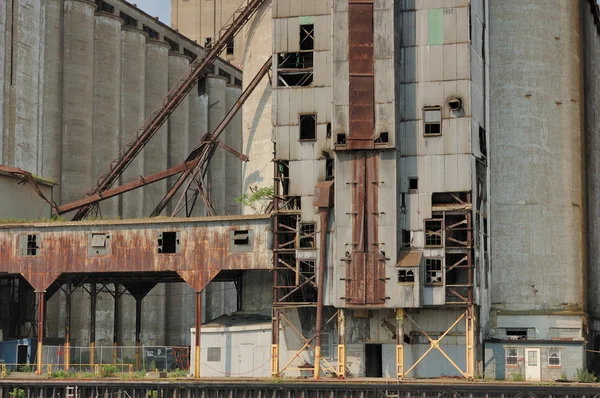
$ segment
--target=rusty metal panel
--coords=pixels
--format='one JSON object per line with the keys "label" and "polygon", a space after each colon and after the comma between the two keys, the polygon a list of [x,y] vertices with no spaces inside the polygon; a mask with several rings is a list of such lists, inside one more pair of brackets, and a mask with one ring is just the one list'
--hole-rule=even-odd
{"label": "rusty metal panel", "polygon": [[313,206],[317,207],[321,207],[328,208],[333,206],[333,191],[334,181],[322,181],[317,183],[315,187],[315,191],[314,195]]}
{"label": "rusty metal panel", "polygon": [[367,261],[367,285],[366,289],[367,295],[366,300],[367,304],[380,305],[385,303],[385,259],[380,251],[378,226],[379,220],[379,210],[378,206],[379,200],[379,154],[376,152],[368,152],[366,156],[365,191],[366,195],[365,208],[367,224],[366,251],[368,252]]}
{"label": "rusty metal panel", "polygon": [[374,145],[375,115],[374,78],[374,57],[373,46],[374,38],[373,15],[373,2],[354,2],[350,0],[349,5],[349,33],[348,37],[349,49],[349,113],[350,122],[347,149],[372,149]]}
{"label": "rusty metal panel", "polygon": [[352,179],[351,184],[352,188],[352,250],[362,252],[366,251],[365,232],[365,181],[366,157],[364,152],[357,152],[352,154]]}
{"label": "rusty metal panel", "polygon": [[365,282],[366,278],[366,253],[362,252],[352,252],[346,267],[346,303],[351,306],[354,305],[362,305],[366,304],[366,286]]}
{"label": "rusty metal panel", "polygon": [[[90,223],[55,223],[6,225],[0,226],[0,273],[22,274],[37,291],[44,291],[61,273],[87,273],[162,272],[166,271],[177,272],[193,287],[197,290],[221,270],[272,269],[271,252],[267,249],[270,224],[269,216],[247,216],[243,217],[204,218],[172,220],[98,222]],[[88,256],[88,234],[99,232],[110,234],[110,252],[106,255]],[[38,256],[19,256],[18,239],[20,234],[38,234],[42,237]],[[176,253],[158,253],[158,233],[179,232],[181,241],[181,250]],[[252,251],[240,253],[233,252],[230,247],[230,233],[235,230],[250,230]]]}

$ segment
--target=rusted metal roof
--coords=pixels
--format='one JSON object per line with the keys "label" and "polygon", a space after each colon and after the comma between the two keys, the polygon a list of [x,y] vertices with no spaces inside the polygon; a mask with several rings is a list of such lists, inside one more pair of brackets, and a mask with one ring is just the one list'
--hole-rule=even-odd
{"label": "rusted metal roof", "polygon": [[399,258],[399,262],[395,265],[398,267],[416,267],[420,266],[423,255],[423,252],[419,250],[413,250],[401,252]]}

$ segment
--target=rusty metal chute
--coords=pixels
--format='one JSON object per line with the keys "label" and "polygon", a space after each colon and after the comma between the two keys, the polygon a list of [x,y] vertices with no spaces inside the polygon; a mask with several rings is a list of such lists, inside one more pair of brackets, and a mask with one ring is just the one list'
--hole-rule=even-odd
{"label": "rusty metal chute", "polygon": [[[219,37],[211,47],[206,49],[205,57],[200,56],[191,64],[190,71],[183,75],[167,95],[161,104],[147,118],[137,131],[133,139],[123,147],[121,151],[104,172],[99,177],[95,186],[87,192],[86,196],[101,195],[106,191],[117,181],[119,177],[164,123],[198,81],[206,72],[207,68],[211,65],[245,24],[266,0],[247,0],[233,15],[231,23],[225,25],[219,33]],[[80,207],[73,220],[81,220],[88,215],[97,201]]]}

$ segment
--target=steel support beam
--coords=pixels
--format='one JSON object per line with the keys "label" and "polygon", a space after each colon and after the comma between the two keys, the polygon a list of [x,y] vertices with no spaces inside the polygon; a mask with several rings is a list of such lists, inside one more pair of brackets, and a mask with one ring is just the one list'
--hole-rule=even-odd
{"label": "steel support beam", "polygon": [[196,293],[196,309],[195,326],[196,330],[195,341],[195,349],[194,378],[200,378],[201,351],[201,336],[202,314],[202,291]]}
{"label": "steel support beam", "polygon": [[397,378],[404,378],[404,322],[404,310],[398,307],[396,316],[397,326],[396,334],[397,342],[396,358],[397,370]]}
{"label": "steel support beam", "polygon": [[69,278],[66,283],[66,305],[65,328],[65,344],[64,363],[65,371],[68,371],[70,367],[70,358],[71,324],[71,317],[72,291],[73,293],[71,279]]}
{"label": "steel support beam", "polygon": [[136,348],[135,353],[136,369],[140,369],[141,362],[140,361],[141,357],[140,353],[141,337],[141,323],[142,301],[143,297],[135,297],[136,302],[135,317],[135,342]]}
{"label": "steel support beam", "polygon": [[45,317],[44,308],[45,300],[43,291],[36,291],[36,299],[38,303],[38,319],[37,340],[37,364],[36,375],[42,375],[43,359],[43,348],[44,326],[44,315]]}
{"label": "steel support beam", "polygon": [[337,373],[339,378],[345,378],[346,374],[346,351],[345,347],[346,343],[346,332],[345,328],[346,324],[345,319],[345,309],[339,309],[338,314],[338,371]]}
{"label": "steel support beam", "polygon": [[114,287],[115,291],[114,296],[113,322],[113,364],[117,364],[117,350],[119,339],[118,331],[119,315],[120,284],[115,282]]}
{"label": "steel support beam", "polygon": [[96,283],[94,280],[90,285],[90,329],[89,333],[90,345],[90,364],[92,367],[95,363],[95,340],[96,318],[96,308],[97,288]]}

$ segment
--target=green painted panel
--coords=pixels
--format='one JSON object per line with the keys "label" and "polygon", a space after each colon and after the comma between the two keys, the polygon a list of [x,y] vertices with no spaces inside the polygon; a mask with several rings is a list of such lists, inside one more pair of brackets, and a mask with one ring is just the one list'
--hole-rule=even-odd
{"label": "green painted panel", "polygon": [[444,44],[444,39],[443,34],[444,30],[443,21],[444,14],[443,13],[443,9],[432,9],[428,11],[428,45],[440,45]]}
{"label": "green painted panel", "polygon": [[301,25],[305,25],[314,24],[314,16],[302,16],[300,17],[299,18],[299,24]]}

